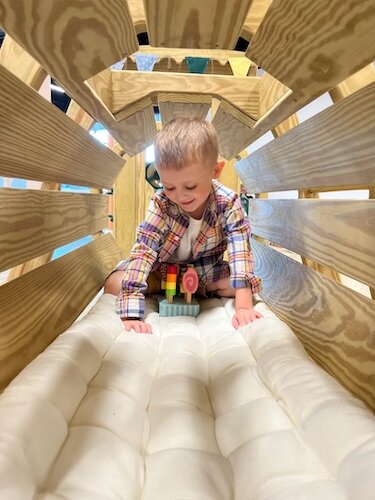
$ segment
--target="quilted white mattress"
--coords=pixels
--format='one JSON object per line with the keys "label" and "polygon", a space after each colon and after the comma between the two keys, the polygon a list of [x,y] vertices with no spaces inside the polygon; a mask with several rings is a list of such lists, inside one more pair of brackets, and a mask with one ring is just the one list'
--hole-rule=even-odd
{"label": "quilted white mattress", "polygon": [[100,500],[130,499],[155,500],[336,500],[340,499],[371,500],[375,499],[375,420],[373,414],[313,362],[288,327],[268,311],[263,310],[265,318],[236,332],[231,326],[232,302],[215,299],[203,302],[200,317],[159,318],[153,300],[148,300],[148,321],[153,324],[154,335],[139,335],[124,332],[120,321],[113,311],[115,298],[104,294],[89,315],[56,339],[50,347],[23,370],[0,397],[0,496],[1,500],[54,499]]}

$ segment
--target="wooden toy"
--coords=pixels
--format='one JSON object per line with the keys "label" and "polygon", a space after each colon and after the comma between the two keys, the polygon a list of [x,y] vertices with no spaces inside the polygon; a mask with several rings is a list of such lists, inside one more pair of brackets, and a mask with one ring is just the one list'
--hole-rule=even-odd
{"label": "wooden toy", "polygon": [[191,296],[197,291],[199,282],[197,273],[192,266],[188,266],[187,270],[182,274],[180,285],[180,296],[177,296],[177,278],[179,270],[179,266],[174,264],[169,264],[167,267],[167,280],[165,284],[166,299],[161,300],[159,303],[159,312],[160,316],[179,316],[186,315],[195,317],[199,314],[200,308],[198,302]]}

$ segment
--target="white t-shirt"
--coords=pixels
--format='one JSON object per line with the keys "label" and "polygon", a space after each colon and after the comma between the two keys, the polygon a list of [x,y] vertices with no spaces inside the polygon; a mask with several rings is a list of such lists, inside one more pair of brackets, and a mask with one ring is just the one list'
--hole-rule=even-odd
{"label": "white t-shirt", "polygon": [[202,225],[203,219],[198,220],[193,218],[189,216],[189,225],[184,234],[181,240],[180,244],[175,251],[168,260],[170,262],[184,262],[188,261],[192,251],[192,247],[198,235]]}

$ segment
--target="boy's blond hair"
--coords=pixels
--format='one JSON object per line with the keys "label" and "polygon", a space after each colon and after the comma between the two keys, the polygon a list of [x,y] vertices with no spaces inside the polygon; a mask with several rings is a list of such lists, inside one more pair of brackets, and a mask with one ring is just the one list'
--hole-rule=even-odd
{"label": "boy's blond hair", "polygon": [[157,135],[155,145],[155,162],[156,168],[166,168],[171,167],[180,169],[190,163],[200,161],[204,163],[207,167],[213,167],[216,163],[218,159],[218,143],[216,133],[213,125],[206,121],[201,119],[176,118],[166,124]]}

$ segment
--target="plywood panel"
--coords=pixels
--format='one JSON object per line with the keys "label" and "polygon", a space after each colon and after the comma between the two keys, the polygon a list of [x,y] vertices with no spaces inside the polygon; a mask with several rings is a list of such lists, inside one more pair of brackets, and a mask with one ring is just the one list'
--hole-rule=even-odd
{"label": "plywood panel", "polygon": [[18,79],[4,68],[0,67],[0,121],[9,125],[1,128],[0,175],[8,177],[17,177],[35,180],[50,181],[99,187],[111,187],[123,163],[122,159],[100,144],[78,125],[68,118],[59,110]]}
{"label": "plywood panel", "polygon": [[251,39],[258,29],[269,7],[273,0],[253,0],[245,21],[244,25],[241,32],[241,37],[247,40],[251,40]]}
{"label": "plywood panel", "polygon": [[303,199],[299,200],[250,200],[250,208],[249,217],[251,222],[253,233],[309,258],[336,269],[343,273],[371,286],[375,286],[375,201],[339,200],[324,200]]}
{"label": "plywood panel", "polygon": [[0,49],[0,65],[4,66],[9,71],[22,80],[22,81],[36,90],[39,90],[47,75],[47,71],[29,54],[21,47],[7,34]]}
{"label": "plywood panel", "polygon": [[205,119],[210,108],[212,100],[210,96],[198,94],[184,94],[162,93],[158,93],[158,104],[160,112],[162,124],[164,125],[173,119],[177,117],[194,118]]}
{"label": "plywood panel", "polygon": [[219,150],[220,155],[229,160],[238,154],[248,146],[251,135],[251,127],[255,126],[256,121],[244,114],[229,104],[223,101],[218,108],[212,121],[218,136]]}
{"label": "plywood panel", "polygon": [[373,0],[363,0],[359,2],[343,2],[339,0],[332,0],[328,3],[324,0],[274,0],[268,10],[255,36],[247,53],[248,57],[269,73],[294,91],[307,96],[315,97],[328,90],[375,59],[375,12]]}
{"label": "plywood panel", "polygon": [[117,138],[121,137],[121,144],[128,155],[132,156],[144,150],[147,146],[151,145],[154,141],[157,133],[154,115],[153,106],[149,105],[148,107],[128,116],[123,112],[118,115],[122,115],[126,116],[121,121],[120,119],[116,128],[117,132]]}
{"label": "plywood panel", "polygon": [[375,409],[375,302],[339,284],[271,249],[253,240],[252,245],[255,261],[255,273],[263,279],[262,297],[270,308],[291,327],[312,357],[352,392],[366,402],[370,408]]}
{"label": "plywood panel", "polygon": [[73,100],[71,100],[67,111],[66,115],[79,125],[85,130],[89,130],[94,123],[95,120],[85,111]]}
{"label": "plywood panel", "polygon": [[138,46],[135,32],[126,1],[122,0],[92,0],[88,2],[78,2],[74,0],[50,0],[44,3],[37,0],[0,0],[1,22],[4,29],[40,63],[46,68],[51,75],[57,78],[63,76],[63,80],[76,80],[81,82],[98,73],[119,60],[125,55],[135,52]]}
{"label": "plywood panel", "polygon": [[7,269],[75,240],[103,229],[107,226],[107,196],[91,194],[79,194],[45,191],[6,189],[0,189],[0,271]]}
{"label": "plywood panel", "polygon": [[24,275],[17,279],[0,287],[0,389],[4,388],[23,368],[43,350],[61,333],[70,326],[101,288],[106,277],[114,267],[119,259],[119,251],[111,235],[101,237],[77,250]]}
{"label": "plywood panel", "polygon": [[149,202],[150,198],[154,193],[154,189],[145,181],[145,162],[143,153],[128,159],[126,165],[121,172],[116,181],[114,189],[114,233],[116,242],[121,249],[122,258],[126,258],[129,254],[135,240],[137,226],[144,220]]}
{"label": "plywood panel", "polygon": [[375,123],[372,117],[375,113],[375,84],[371,84],[308,120],[243,160],[235,166],[248,192],[257,192],[312,188],[323,189],[342,186],[351,187],[370,185],[375,185],[375,172],[372,161],[375,156]]}
{"label": "plywood panel", "polygon": [[121,71],[112,71],[112,112],[116,113],[137,101],[151,94],[162,92],[185,93],[188,88],[190,93],[197,93],[221,97],[254,119],[258,118],[259,94],[259,77],[238,77],[219,75],[199,75],[174,73]]}
{"label": "plywood panel", "polygon": [[183,0],[144,0],[150,45],[157,46],[192,48],[234,49],[251,4],[253,0],[207,0],[203,2],[199,0],[191,0],[187,2]]}

